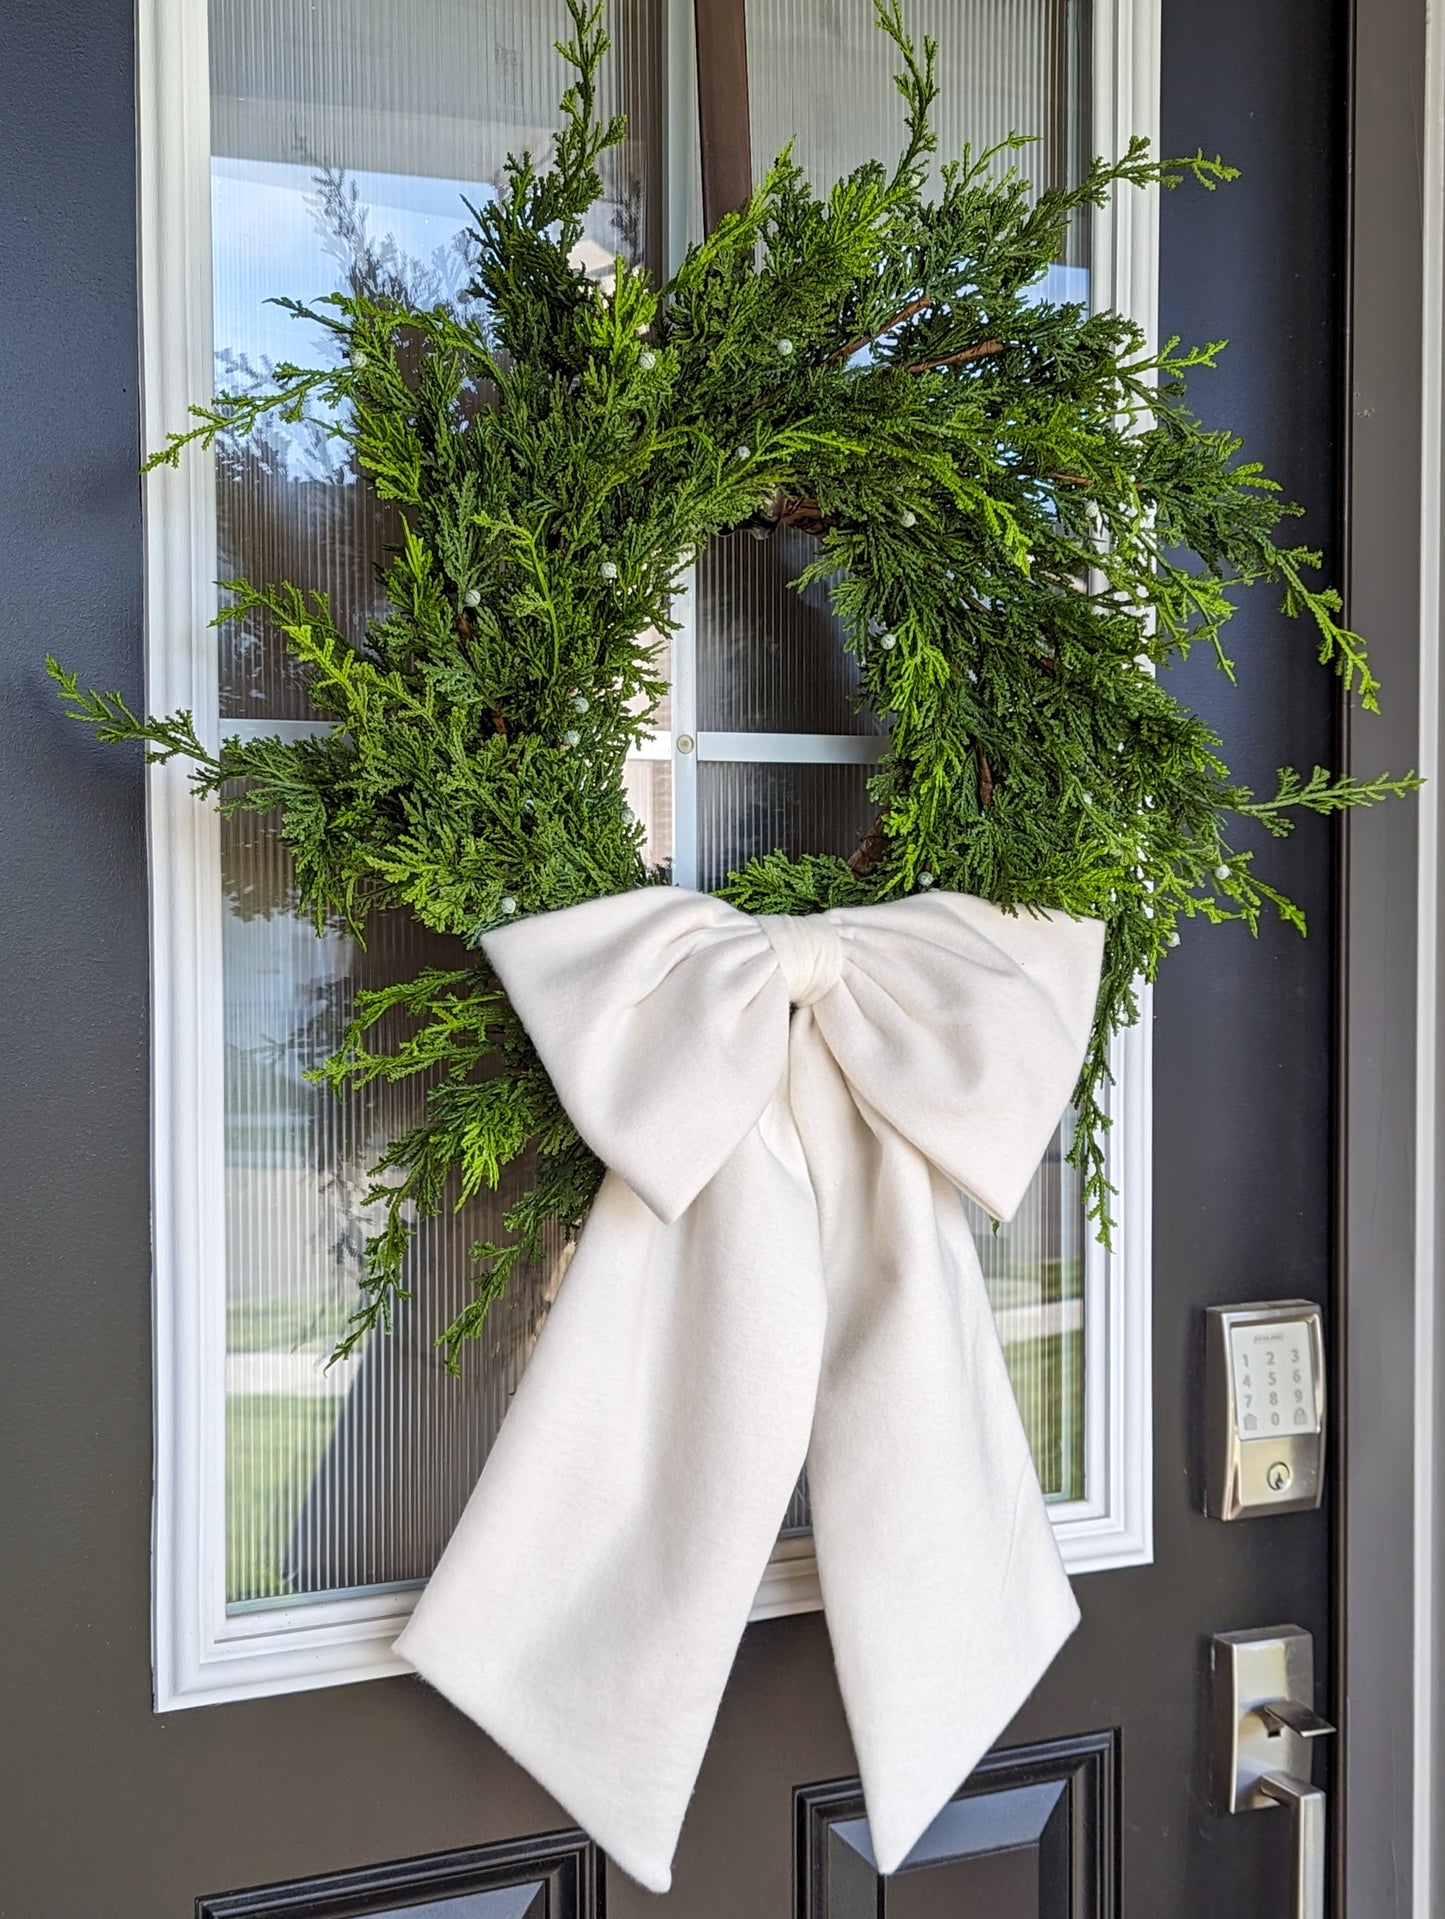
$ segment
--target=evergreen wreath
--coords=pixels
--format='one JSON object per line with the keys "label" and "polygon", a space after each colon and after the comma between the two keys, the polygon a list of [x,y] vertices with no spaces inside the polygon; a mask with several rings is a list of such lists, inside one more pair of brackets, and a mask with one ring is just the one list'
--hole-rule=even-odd
{"label": "evergreen wreath", "polygon": [[[388,607],[353,644],[322,593],[233,579],[220,620],[270,616],[334,730],[321,738],[200,741],[191,713],[149,719],[48,662],[72,713],[108,741],[141,741],[150,760],[190,759],[196,789],[230,811],[276,812],[317,929],[399,906],[433,931],[470,940],[506,920],[657,882],[623,793],[623,766],[662,690],[654,649],[691,556],[712,536],[788,523],[817,535],[817,554],[796,585],[827,581],[871,709],[888,723],[888,751],[871,784],[878,821],[852,857],[765,855],[730,876],[720,895],[748,913],[811,913],[945,886],[1015,908],[1098,916],[1108,927],[1102,990],[1078,1089],[1075,1146],[1089,1213],[1107,1237],[1110,1193],[1103,1157],[1108,1047],[1187,918],[1305,921],[1228,838],[1232,819],[1284,836],[1299,808],[1322,815],[1410,790],[1414,776],[1360,781],[1283,769],[1268,798],[1234,782],[1213,732],[1171,695],[1155,670],[1201,643],[1233,677],[1223,640],[1234,588],[1271,581],[1348,691],[1373,711],[1378,685],[1333,589],[1310,583],[1319,555],[1274,537],[1292,507],[1230,432],[1204,430],[1184,401],[1184,375],[1213,365],[1222,343],[1152,350],[1128,318],[1037,297],[1071,219],[1121,188],[1233,179],[1220,159],[1152,160],[1142,139],[1071,186],[1034,193],[1003,160],[1022,139],[943,165],[937,198],[925,198],[936,45],[911,43],[896,0],[874,0],[878,25],[897,53],[907,139],[896,167],[868,161],[818,196],[785,150],[745,205],[692,248],[665,285],[621,261],[602,285],[571,260],[623,121],[598,117],[598,75],[609,41],[593,0],[566,0],[572,35],[557,48],[571,70],[552,165],[511,157],[500,197],[470,211],[476,280],[462,304],[423,309],[391,289],[280,303],[334,335],[345,357],[328,368],[282,365],[268,389],[222,392],[147,463],[176,465],[186,446],[320,417],[401,521],[381,579]],[[382,1208],[345,1346],[390,1321],[413,1219],[465,1201],[525,1156],[531,1184],[505,1214],[507,1241],[476,1245],[474,1294],[442,1339],[450,1363],[552,1222],[578,1227],[601,1176],[481,956],[362,994],[340,1049],[316,1071],[338,1093],[381,1077],[433,1076],[422,1122],[389,1144],[367,1197]],[[399,1011],[406,1037],[378,1047],[378,1023]]]}

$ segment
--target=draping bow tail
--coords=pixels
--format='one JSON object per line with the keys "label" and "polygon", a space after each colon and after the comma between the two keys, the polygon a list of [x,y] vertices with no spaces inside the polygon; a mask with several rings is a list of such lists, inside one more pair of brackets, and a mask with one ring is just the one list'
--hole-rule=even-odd
{"label": "draping bow tail", "polygon": [[1076,1621],[957,1191],[1007,1219],[1020,1201],[1076,1079],[1095,1004],[1103,934],[1097,922],[1005,913],[981,900],[939,893],[802,920],[751,918],[706,895],[655,887],[544,915],[487,937],[486,948],[579,1131],[610,1169],[476,1491],[398,1647],[416,1668],[495,1738],[645,1887],[666,1891],[676,1841],[739,1640],[798,1474],[806,1458],[823,1601],[880,1868],[891,1872],[1022,1704]]}

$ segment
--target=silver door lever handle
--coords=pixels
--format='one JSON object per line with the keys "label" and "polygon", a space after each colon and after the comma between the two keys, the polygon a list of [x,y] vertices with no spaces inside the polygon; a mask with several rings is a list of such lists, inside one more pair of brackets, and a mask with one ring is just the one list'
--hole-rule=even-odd
{"label": "silver door lever handle", "polygon": [[1333,1733],[1336,1728],[1310,1708],[1298,1702],[1286,1699],[1280,1699],[1259,1704],[1255,1709],[1271,1734],[1288,1731],[1308,1740]]}
{"label": "silver door lever handle", "polygon": [[1299,1626],[1287,1625],[1269,1629],[1216,1635],[1211,1646],[1213,1683],[1214,1801],[1219,1812],[1234,1814],[1282,1806],[1289,1812],[1293,1855],[1290,1919],[1324,1919],[1327,1838],[1326,1795],[1309,1780],[1315,1741],[1334,1730],[1313,1708],[1313,1650],[1311,1636]]}
{"label": "silver door lever handle", "polygon": [[1285,1807],[1290,1812],[1293,1838],[1293,1890],[1290,1919],[1325,1919],[1326,1797],[1324,1790],[1284,1774],[1265,1774],[1259,1781],[1259,1789],[1270,1799]]}

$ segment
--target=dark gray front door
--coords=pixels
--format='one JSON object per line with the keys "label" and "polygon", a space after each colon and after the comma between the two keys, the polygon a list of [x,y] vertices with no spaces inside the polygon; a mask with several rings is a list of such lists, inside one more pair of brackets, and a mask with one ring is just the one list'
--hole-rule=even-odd
{"label": "dark gray front door", "polygon": [[[436,1696],[406,1677],[153,1714],[149,1636],[151,1449],[146,869],[140,768],[68,728],[43,689],[38,658],[53,647],[89,681],[139,697],[142,649],[134,129],[135,43],[129,9],[77,0],[8,11],[0,125],[7,398],[0,411],[6,728],[3,949],[7,1236],[0,1411],[6,1434],[0,1504],[7,1625],[0,1748],[0,1917],[129,1919],[288,1914],[514,1919],[642,1919],[657,1903],[599,1860],[534,1784]],[[1329,1521],[1325,1512],[1228,1527],[1202,1517],[1202,1314],[1208,1304],[1264,1297],[1329,1298],[1331,1249],[1333,904],[1330,834],[1310,825],[1270,853],[1272,874],[1309,911],[1313,936],[1199,930],[1172,959],[1155,997],[1153,1187],[1153,1564],[1079,1577],[1084,1626],[1019,1719],[896,1880],[877,1883],[821,1615],[775,1618],[748,1629],[661,1909],[682,1919],[943,1919],[1187,1919],[1286,1912],[1285,1822],[1214,1814],[1208,1779],[1208,1639],[1215,1632],[1294,1620],[1314,1631],[1319,1671],[1329,1671]],[[1245,170],[1229,192],[1163,199],[1160,330],[1232,345],[1196,403],[1234,426],[1308,510],[1310,535],[1332,558],[1341,490],[1346,20],[1332,6],[1163,3],[1162,120],[1165,151],[1218,150]],[[1222,732],[1244,778],[1334,758],[1335,704],[1306,638],[1256,598],[1238,619],[1239,691],[1198,660],[1177,676]],[[342,1567],[318,1522],[282,1543],[313,1583],[343,1591],[398,1577],[392,1534],[353,1527]],[[821,775],[771,790],[780,830],[817,838],[850,800]],[[1087,11],[1060,5],[1028,47],[1066,86]],[[388,10],[397,72],[437,11]],[[270,1560],[237,1557],[238,1604],[266,1604]],[[290,136],[281,112],[258,116],[274,148],[229,157],[267,166]],[[714,724],[834,730],[824,715],[789,722],[748,712]],[[644,128],[664,81],[649,68],[628,103]],[[278,18],[255,60],[284,75],[287,39]],[[1063,109],[1046,131],[1062,167],[1077,129]],[[619,7],[619,35],[646,33],[647,6]],[[918,24],[948,36],[952,9],[918,5]],[[257,1124],[248,1165],[272,1168]],[[985,8],[955,20],[986,38]],[[408,1549],[435,1551],[424,1523]],[[807,28],[826,42],[831,8]]]}

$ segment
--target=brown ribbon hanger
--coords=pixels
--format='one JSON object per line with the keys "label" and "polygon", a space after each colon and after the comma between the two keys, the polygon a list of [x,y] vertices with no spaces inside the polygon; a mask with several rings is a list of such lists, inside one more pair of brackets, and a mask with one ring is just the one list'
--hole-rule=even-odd
{"label": "brown ribbon hanger", "polygon": [[705,231],[711,233],[723,216],[744,206],[752,192],[752,178],[745,0],[694,0],[702,198]]}

